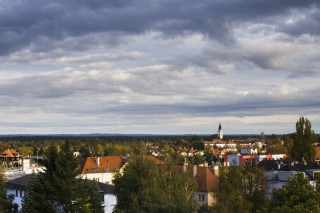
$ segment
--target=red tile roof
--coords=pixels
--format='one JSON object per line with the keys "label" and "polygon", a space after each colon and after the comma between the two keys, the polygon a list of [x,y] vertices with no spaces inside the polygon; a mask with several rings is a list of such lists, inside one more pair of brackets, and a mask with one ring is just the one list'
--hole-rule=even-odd
{"label": "red tile roof", "polygon": [[[89,157],[85,158],[80,168],[81,172],[81,174],[96,173],[104,173],[115,172],[121,168],[124,165],[125,161],[121,156],[106,156],[104,157]],[[98,164],[99,161],[99,166]]]}
{"label": "red tile roof", "polygon": [[215,190],[217,188],[218,184],[218,178],[214,175],[212,170],[210,168],[206,167],[202,167],[198,166],[197,169],[197,173],[195,177],[196,180],[198,184],[198,191],[211,192]]}

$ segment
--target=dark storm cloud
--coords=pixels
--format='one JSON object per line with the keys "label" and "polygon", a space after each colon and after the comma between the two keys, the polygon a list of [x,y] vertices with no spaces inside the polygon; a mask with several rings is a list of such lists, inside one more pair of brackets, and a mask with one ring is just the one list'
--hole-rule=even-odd
{"label": "dark storm cloud", "polygon": [[[37,46],[37,42],[45,38],[54,42],[70,37],[76,37],[98,33],[106,33],[110,36],[114,36],[114,33],[121,33],[116,35],[140,34],[150,31],[159,31],[165,36],[173,36],[194,33],[200,33],[220,42],[226,45],[234,43],[235,39],[232,33],[232,25],[244,22],[269,22],[276,25],[282,24],[281,20],[276,20],[277,17],[281,17],[285,14],[289,14],[291,10],[312,8],[318,12],[319,1],[294,1],[290,0],[280,1],[258,1],[254,0],[244,1],[203,1],[197,2],[189,0],[169,1],[96,1],[49,1],[31,0],[29,1],[1,1],[0,6],[0,54],[4,55],[19,50],[32,44]],[[283,31],[293,35],[306,33],[319,34],[319,12],[302,22],[310,24],[302,26],[298,23],[289,27]]]}

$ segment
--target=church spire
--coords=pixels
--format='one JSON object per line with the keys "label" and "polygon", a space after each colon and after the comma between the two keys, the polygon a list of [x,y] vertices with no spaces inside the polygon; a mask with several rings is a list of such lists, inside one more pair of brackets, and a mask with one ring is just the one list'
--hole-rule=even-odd
{"label": "church spire", "polygon": [[218,132],[218,136],[220,139],[220,141],[223,137],[223,133],[221,125],[221,123],[219,123]]}

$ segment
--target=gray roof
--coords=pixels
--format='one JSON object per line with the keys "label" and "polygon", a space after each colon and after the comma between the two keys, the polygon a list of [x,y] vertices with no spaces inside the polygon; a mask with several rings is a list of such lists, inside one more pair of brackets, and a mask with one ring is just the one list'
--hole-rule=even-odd
{"label": "gray roof", "polygon": [[7,184],[12,185],[24,186],[27,187],[30,179],[31,178],[31,174],[26,174],[28,175],[25,175],[21,177],[14,179],[8,181]]}

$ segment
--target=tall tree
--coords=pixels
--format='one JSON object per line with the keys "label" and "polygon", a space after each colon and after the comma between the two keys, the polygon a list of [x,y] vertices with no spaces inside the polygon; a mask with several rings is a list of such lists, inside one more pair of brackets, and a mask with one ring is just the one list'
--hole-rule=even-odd
{"label": "tall tree", "polygon": [[310,128],[312,128],[311,123],[307,118],[301,117],[300,117],[296,124],[296,131],[293,136],[293,144],[290,151],[290,156],[291,156],[293,160],[302,161],[303,159],[307,161],[313,161],[315,156],[315,149],[314,145],[315,141],[315,136],[314,131]]}

